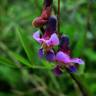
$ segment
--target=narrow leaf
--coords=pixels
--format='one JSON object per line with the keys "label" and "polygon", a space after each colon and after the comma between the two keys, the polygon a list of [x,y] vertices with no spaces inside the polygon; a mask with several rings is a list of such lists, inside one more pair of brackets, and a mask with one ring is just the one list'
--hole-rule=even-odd
{"label": "narrow leaf", "polygon": [[31,65],[25,58],[20,55],[16,53],[11,51],[10,54],[17,60],[21,63],[27,66],[31,66]]}
{"label": "narrow leaf", "polygon": [[17,27],[16,30],[17,35],[21,43],[21,44],[25,51],[30,62],[32,63],[33,61],[32,57],[33,59],[33,54],[31,48],[30,49],[29,38],[28,40],[26,33],[25,35],[25,31],[24,33],[23,30],[21,28]]}
{"label": "narrow leaf", "polygon": [[16,67],[16,65],[12,63],[13,62],[5,57],[1,56],[0,57],[0,63],[3,64],[4,64],[10,67]]}

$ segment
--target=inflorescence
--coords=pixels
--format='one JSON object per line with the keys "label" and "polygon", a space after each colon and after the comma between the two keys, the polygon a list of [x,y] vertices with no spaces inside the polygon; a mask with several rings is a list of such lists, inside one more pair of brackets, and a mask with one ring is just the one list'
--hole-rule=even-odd
{"label": "inflorescence", "polygon": [[44,32],[38,31],[33,34],[33,38],[41,45],[41,47],[38,52],[40,58],[46,58],[46,60],[50,61],[48,62],[53,62],[57,63],[54,69],[53,70],[56,75],[58,75],[62,74],[62,70],[65,68],[67,68],[71,71],[69,72],[76,72],[77,70],[77,64],[80,65],[80,64],[84,64],[84,61],[82,59],[78,58],[73,58],[71,57],[70,44],[68,36],[64,35],[58,36],[57,27],[56,29],[57,25],[57,20],[56,16],[53,16],[51,15],[52,7],[53,0],[44,0],[44,3],[42,12],[41,16],[35,18],[32,23],[33,26],[39,28],[43,28],[44,26]]}

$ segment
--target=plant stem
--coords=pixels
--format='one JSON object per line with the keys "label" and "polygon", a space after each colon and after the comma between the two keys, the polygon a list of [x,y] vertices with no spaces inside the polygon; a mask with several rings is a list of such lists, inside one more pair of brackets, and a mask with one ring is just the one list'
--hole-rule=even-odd
{"label": "plant stem", "polygon": [[92,2],[91,0],[88,0],[87,8],[88,10],[87,16],[86,19],[87,17],[86,22],[86,26],[87,32],[92,32],[91,23],[92,11],[92,5],[93,7]]}
{"label": "plant stem", "polygon": [[69,69],[66,68],[67,71],[71,77],[77,85],[82,95],[83,96],[92,96],[90,92],[86,86],[85,85],[84,81],[82,81],[80,77],[70,72]]}
{"label": "plant stem", "polygon": [[60,0],[58,0],[58,13],[57,17],[58,21],[58,34],[60,31]]}

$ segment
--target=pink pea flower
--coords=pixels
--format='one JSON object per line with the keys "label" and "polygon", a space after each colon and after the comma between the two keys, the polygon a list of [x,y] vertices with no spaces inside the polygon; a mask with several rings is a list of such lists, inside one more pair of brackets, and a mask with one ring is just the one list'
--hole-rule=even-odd
{"label": "pink pea flower", "polygon": [[52,49],[53,47],[59,44],[59,39],[56,33],[53,33],[50,38],[46,39],[47,38],[40,37],[40,33],[38,30],[37,32],[33,34],[33,37],[36,41],[42,45],[42,48],[40,48],[38,54],[39,52],[39,56],[41,59],[44,55],[48,61],[54,61],[55,57],[54,51]]}
{"label": "pink pea flower", "polygon": [[84,61],[82,59],[78,58],[71,58],[70,56],[70,52],[69,39],[67,36],[62,36],[60,39],[59,49],[57,53],[56,52],[55,61],[59,63],[58,64],[53,70],[53,71],[56,75],[60,75],[62,72],[61,68],[62,70],[62,66],[63,66],[67,67],[70,71],[71,72],[76,72],[77,71],[76,64],[80,65],[78,64],[84,64]]}
{"label": "pink pea flower", "polygon": [[47,57],[45,58],[49,61],[54,61],[55,57],[55,54],[52,48],[55,46],[59,45],[59,39],[56,33],[56,20],[57,20],[55,16],[51,16],[48,20],[45,30],[44,29],[45,33],[44,31],[42,36],[40,33],[40,31],[38,31],[33,34],[33,38],[39,43],[41,44],[41,48],[40,48],[38,53],[40,58],[45,57]]}
{"label": "pink pea flower", "polygon": [[[55,60],[59,63],[61,63],[57,65],[54,69],[55,70],[53,70],[56,75],[60,75],[62,72],[60,68],[64,65],[65,67],[69,68],[70,72],[76,72],[77,68],[76,68],[75,64],[84,64],[84,61],[82,59],[78,58],[72,58],[67,54],[61,51],[59,51],[56,55]],[[60,65],[59,67],[57,66]]]}
{"label": "pink pea flower", "polygon": [[[59,41],[57,34],[56,36],[56,20],[57,20],[55,16],[51,16],[49,19],[47,24],[45,30],[44,34],[41,36],[40,35],[40,31],[38,31],[33,34],[33,38],[38,42],[41,44],[43,42],[47,43],[47,41],[49,45],[50,42],[55,44],[52,45],[57,45],[59,44]],[[57,43],[58,43],[58,44],[57,44]]]}
{"label": "pink pea flower", "polygon": [[61,51],[59,51],[56,55],[56,61],[59,62],[66,64],[73,63],[80,64],[84,64],[84,61],[82,59],[78,58],[72,58],[68,55],[65,53]]}
{"label": "pink pea flower", "polygon": [[53,50],[50,50],[45,53],[44,52],[43,48],[40,48],[38,52],[39,57],[41,58],[45,57],[48,61],[52,61],[51,62],[55,60],[55,54]]}
{"label": "pink pea flower", "polygon": [[45,38],[40,37],[40,31],[38,31],[33,34],[33,38],[39,43],[42,44],[42,43],[46,44],[46,46],[50,47],[51,46],[55,46],[59,44],[59,39],[56,33],[53,33],[50,38],[47,39]]}

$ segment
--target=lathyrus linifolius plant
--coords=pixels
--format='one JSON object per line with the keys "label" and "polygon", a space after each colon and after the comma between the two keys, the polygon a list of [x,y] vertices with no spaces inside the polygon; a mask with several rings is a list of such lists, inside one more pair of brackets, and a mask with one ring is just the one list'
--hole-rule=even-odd
{"label": "lathyrus linifolius plant", "polygon": [[[76,72],[77,70],[77,66],[78,68],[80,64],[84,64],[84,61],[82,59],[78,58],[73,58],[71,57],[71,53],[70,44],[68,36],[64,35],[66,34],[59,35],[59,32],[57,32],[57,19],[55,15],[51,15],[53,0],[44,0],[43,10],[42,11],[41,16],[35,18],[32,23],[33,26],[38,28],[40,29],[42,27],[44,29],[42,33],[40,30],[36,32],[33,34],[33,38],[41,45],[41,47],[38,52],[40,58],[44,58],[45,57],[47,61],[56,63],[56,65],[54,69],[53,67],[53,72],[57,75],[58,75],[62,74],[62,70],[65,68],[69,69],[71,73],[72,72]],[[54,48],[57,46],[58,49]]]}

